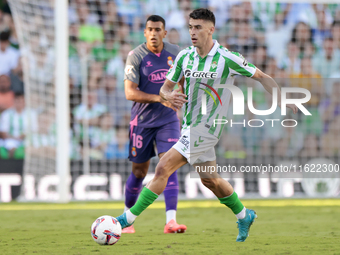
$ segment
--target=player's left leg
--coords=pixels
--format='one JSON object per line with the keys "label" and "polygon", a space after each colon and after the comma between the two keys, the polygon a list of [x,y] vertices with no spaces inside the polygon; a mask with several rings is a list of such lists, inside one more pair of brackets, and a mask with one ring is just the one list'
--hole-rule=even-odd
{"label": "player's left leg", "polygon": [[[166,207],[166,224],[164,228],[164,233],[184,233],[187,228],[184,224],[177,224],[176,218],[178,198],[179,188],[177,173],[177,169],[169,178],[165,190],[163,191]],[[160,160],[166,152],[177,142],[180,136],[180,132],[179,128],[180,126],[179,122],[174,122],[161,126],[157,131],[155,138],[155,142],[157,147],[157,151],[159,155]]]}
{"label": "player's left leg", "polygon": [[[164,233],[184,233],[187,229],[186,225],[180,224],[178,224],[176,219],[179,188],[178,184],[177,169],[169,178],[167,184],[167,185],[163,192],[165,201],[166,209],[166,224],[164,228]],[[165,153],[162,153],[158,156],[161,158]]]}
{"label": "player's left leg", "polygon": [[145,161],[147,162],[140,163],[132,162],[132,172],[128,178],[126,182],[125,189],[125,211],[132,207],[135,203],[136,202],[140,192],[142,188],[142,184],[145,177],[148,171],[149,166],[150,164],[150,160]]}
{"label": "player's left leg", "polygon": [[167,184],[169,176],[173,173],[179,168],[187,163],[187,159],[175,149],[171,148],[160,160],[156,167],[156,172],[154,178],[143,189],[136,203],[132,208],[116,218],[121,223],[122,229],[132,225],[135,220],[147,207],[153,203],[164,190]]}
{"label": "player's left leg", "polygon": [[[131,208],[135,203],[142,189],[142,184],[145,177],[148,171],[149,166],[150,164],[150,160],[145,161],[147,162],[140,163],[132,162],[132,172],[128,178],[126,182],[125,189],[125,205],[124,212]],[[122,230],[122,233],[135,233],[135,230],[133,225],[129,227]]]}
{"label": "player's left leg", "polygon": [[[150,162],[150,158],[156,155],[154,149],[154,138],[156,134],[156,129],[152,128],[143,128],[138,126],[130,127],[129,131],[130,135],[129,152],[129,158],[132,163],[132,172],[128,178],[126,182],[125,189],[125,207],[124,212],[131,208],[135,203],[142,189],[142,184],[145,177],[148,172]],[[131,227],[123,229],[122,233],[135,233],[135,230],[133,226],[129,226]]]}
{"label": "player's left leg", "polygon": [[[233,188],[228,181],[222,179],[220,175],[216,172],[216,160],[212,161],[208,161],[203,163],[194,164],[195,169],[199,174],[201,178],[202,183],[213,192],[220,201],[223,204],[230,208],[238,219],[237,224],[238,222],[239,233],[236,240],[238,242],[243,242],[248,237],[249,233],[249,229],[252,224],[257,216],[254,210],[248,209],[244,207]],[[210,169],[210,171],[206,171],[206,169]],[[200,172],[200,169],[205,170]]]}

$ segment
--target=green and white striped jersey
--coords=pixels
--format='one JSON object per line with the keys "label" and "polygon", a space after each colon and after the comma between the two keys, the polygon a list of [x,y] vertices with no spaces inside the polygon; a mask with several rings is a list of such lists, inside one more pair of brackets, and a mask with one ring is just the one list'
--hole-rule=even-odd
{"label": "green and white striped jersey", "polygon": [[[167,75],[167,79],[173,82],[179,82],[184,75],[185,78],[184,91],[187,96],[188,103],[185,104],[184,109],[185,110],[182,128],[201,126],[208,128],[209,133],[219,138],[222,132],[224,125],[214,125],[214,119],[226,119],[231,93],[229,89],[225,88],[216,88],[217,85],[231,85],[234,83],[235,75],[241,75],[251,77],[255,74],[256,68],[254,65],[247,62],[242,55],[236,52],[232,52],[222,46],[220,46],[218,42],[214,40],[214,46],[205,58],[201,58],[198,54],[195,47],[191,46],[181,51],[177,56]],[[202,99],[206,99],[206,114],[204,114],[202,107]]]}

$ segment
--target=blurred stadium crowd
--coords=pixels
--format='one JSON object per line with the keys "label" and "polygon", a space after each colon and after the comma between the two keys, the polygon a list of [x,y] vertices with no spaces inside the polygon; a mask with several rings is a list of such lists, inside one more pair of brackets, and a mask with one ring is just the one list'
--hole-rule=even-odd
{"label": "blurred stadium crowd", "polygon": [[[128,129],[132,102],[126,101],[124,91],[124,66],[128,53],[135,47],[144,42],[143,29],[148,15],[157,14],[165,18],[168,33],[166,40],[183,48],[191,45],[188,29],[188,15],[194,8],[207,7],[214,11],[216,18],[216,30],[215,37],[219,43],[232,51],[240,52],[248,61],[276,79],[280,86],[304,87],[311,92],[312,98],[307,105],[312,116],[299,115],[287,117],[296,119],[299,123],[298,128],[286,128],[279,124],[274,128],[233,128],[227,126],[225,134],[219,144],[219,156],[226,158],[243,158],[249,155],[262,155],[286,157],[299,155],[303,157],[328,156],[338,156],[340,152],[340,144],[337,140],[340,132],[340,4],[281,3],[267,2],[245,2],[230,0],[169,0],[160,2],[156,0],[69,0],[69,52],[71,127],[72,148],[71,159],[78,159],[82,158],[83,128],[84,124],[89,126],[90,157],[94,159],[107,159],[128,158]],[[38,110],[29,117],[26,111],[24,95],[23,56],[27,57],[31,79],[42,81],[43,86],[53,83],[53,72],[46,71],[53,63],[53,40],[40,30],[31,31],[27,41],[33,52],[31,56],[19,46],[18,37],[9,6],[5,0],[0,3],[0,158],[24,158],[24,148],[25,132],[28,124],[37,134],[29,138],[33,149],[49,150],[53,153],[55,126],[53,121],[46,121],[46,116],[53,116],[54,110]],[[255,109],[269,109],[271,104],[270,99],[258,84],[249,79],[238,78],[236,82],[238,86],[245,90],[250,86],[254,88]],[[50,19],[53,15],[51,1],[33,1],[32,5],[39,5],[38,9]],[[235,121],[260,118],[249,113],[241,119],[230,116]],[[276,119],[283,119],[278,108],[272,117]],[[40,29],[44,29],[43,23],[49,20],[36,19],[35,23],[41,25]],[[87,67],[85,80],[82,61],[86,61]],[[38,105],[33,102],[30,107],[38,109]],[[84,91],[84,83],[88,87]],[[37,18],[31,13],[32,19]]]}

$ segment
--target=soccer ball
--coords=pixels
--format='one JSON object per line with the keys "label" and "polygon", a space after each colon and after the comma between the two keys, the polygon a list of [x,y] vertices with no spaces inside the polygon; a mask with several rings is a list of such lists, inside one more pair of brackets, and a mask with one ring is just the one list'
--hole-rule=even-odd
{"label": "soccer ball", "polygon": [[94,241],[101,245],[112,245],[116,243],[120,239],[122,230],[121,226],[118,220],[112,216],[104,215],[105,216],[98,217],[93,223],[91,227],[91,234]]}

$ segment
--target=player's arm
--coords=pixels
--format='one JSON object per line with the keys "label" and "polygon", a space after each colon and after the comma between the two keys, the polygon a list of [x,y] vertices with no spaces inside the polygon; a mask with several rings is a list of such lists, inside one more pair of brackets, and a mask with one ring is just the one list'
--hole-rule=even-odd
{"label": "player's arm", "polygon": [[140,81],[140,73],[139,75],[140,62],[141,60],[138,54],[133,53],[129,54],[127,58],[125,69],[124,84],[126,99],[132,101],[140,103],[157,103],[161,102],[161,99],[159,95],[146,93],[142,91],[139,90],[138,85]]}
{"label": "player's arm", "polygon": [[[255,74],[251,77],[254,79],[260,82],[265,89],[266,89],[271,95],[273,91],[273,87],[277,89],[277,94],[278,104],[281,108],[281,92],[280,88],[273,78],[261,71],[260,69],[256,68]],[[287,107],[292,109],[294,113],[297,113],[297,109],[296,105],[292,104],[287,104]]]}
{"label": "player's arm", "polygon": [[138,84],[132,81],[126,79],[124,82],[125,91],[126,99],[129,100],[140,103],[159,103],[161,102],[161,98],[159,95],[146,93],[138,89]]}
{"label": "player's arm", "polygon": [[129,54],[126,61],[124,81],[124,83],[126,99],[132,101],[140,103],[161,103],[161,99],[159,95],[146,93],[140,90],[139,91],[138,85],[140,81],[140,71],[141,57],[137,54],[132,51]]}

